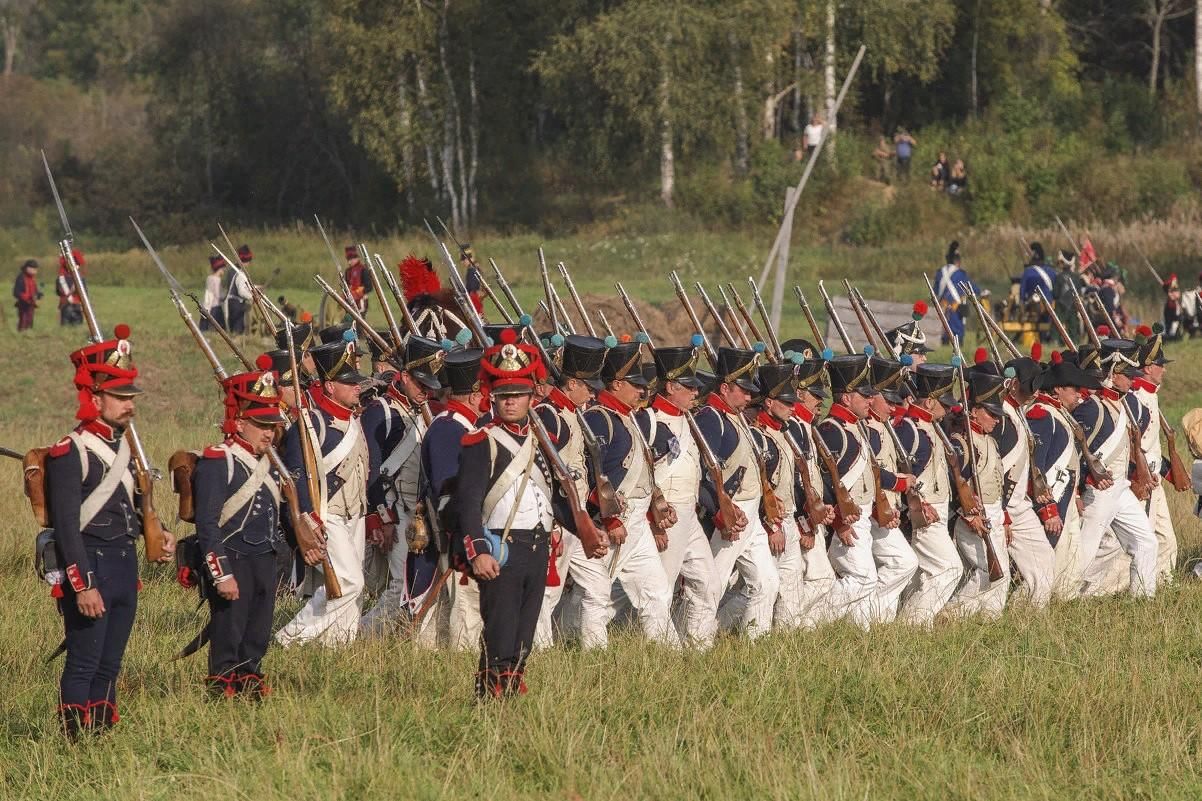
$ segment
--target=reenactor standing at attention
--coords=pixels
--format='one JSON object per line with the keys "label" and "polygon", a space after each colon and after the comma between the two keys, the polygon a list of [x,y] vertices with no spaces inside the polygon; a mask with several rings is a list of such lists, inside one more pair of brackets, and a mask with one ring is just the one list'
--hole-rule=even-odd
{"label": "reenactor standing at attention", "polygon": [[192,479],[198,546],[204,560],[211,618],[209,626],[209,688],[215,693],[229,698],[241,692],[258,698],[270,692],[260,665],[270,641],[276,590],[276,551],[283,547],[280,536],[280,477],[267,455],[284,423],[275,377],[265,356],[259,371],[237,374],[223,381],[225,396],[224,443],[204,449]]}
{"label": "reenactor standing at attention", "polygon": [[[477,349],[457,349],[446,354],[442,371],[450,391],[444,410],[434,417],[422,440],[420,450],[423,497],[429,508],[436,510],[437,520],[428,520],[429,542],[421,552],[414,543],[411,547],[410,562],[421,561],[422,567],[413,568],[413,581],[434,581],[434,570],[455,569],[451,561],[450,540],[460,528],[458,507],[454,501],[463,438],[477,427],[483,395],[480,374],[482,351]],[[447,634],[450,647],[458,651],[478,647],[482,628],[479,607],[478,584],[469,577],[466,565],[461,565],[463,571],[459,581],[448,580],[449,604]],[[413,595],[421,596],[427,592],[424,587],[410,587]]]}
{"label": "reenactor standing at attention", "polygon": [[1166,358],[1164,350],[1165,335],[1162,331],[1142,326],[1137,331],[1143,340],[1139,352],[1139,368],[1143,375],[1132,380],[1132,390],[1139,403],[1148,410],[1150,420],[1141,442],[1146,458],[1156,480],[1149,500],[1148,515],[1157,538],[1157,573],[1161,582],[1171,582],[1177,556],[1177,540],[1166,497],[1163,479],[1169,473],[1169,461],[1162,450],[1161,439],[1161,414],[1158,391],[1163,384],[1166,365],[1172,361]]}
{"label": "reenactor standing at attention", "polygon": [[[400,369],[385,393],[365,408],[362,418],[372,465],[368,491],[367,537],[372,565],[386,565],[386,573],[373,567],[368,576],[379,574],[373,584],[386,583],[375,604],[362,618],[361,627],[377,636],[407,617],[406,606],[414,597],[408,582],[409,547],[405,536],[417,512],[420,498],[421,442],[426,430],[422,409],[429,396],[442,388],[438,376],[447,353],[440,343],[411,334],[405,341]],[[422,638],[425,643],[434,644],[437,627],[430,627]]]}
{"label": "reenactor standing at attention", "polygon": [[[547,350],[558,363],[548,366],[548,378],[554,377],[555,385],[549,385],[544,398],[535,407],[535,412],[554,441],[561,458],[577,478],[575,483],[578,496],[587,499],[590,493],[585,439],[581,430],[580,415],[604,386],[600,378],[607,348],[603,340],[588,336],[571,335],[565,338],[556,334],[547,341]],[[600,560],[589,560],[575,532],[561,525],[552,534],[551,558],[554,564],[554,581],[548,580],[535,639],[536,648],[550,647],[553,640],[553,616],[563,596],[564,582],[569,576],[583,575],[594,568],[605,569]],[[589,585],[586,581],[571,597],[570,602],[579,606],[581,592],[589,586],[601,587],[600,581]]]}
{"label": "reenactor standing at attention", "polygon": [[1098,479],[1091,475],[1086,476],[1082,498],[1084,506],[1080,552],[1084,595],[1097,595],[1103,591],[1102,584],[1110,567],[1100,548],[1104,532],[1111,531],[1131,559],[1130,574],[1130,592],[1137,597],[1153,597],[1157,584],[1157,541],[1144,507],[1132,490],[1129,475],[1131,460],[1130,413],[1121,393],[1113,387],[1113,374],[1125,372],[1136,364],[1138,345],[1132,341],[1105,339],[1100,351],[1082,349],[1079,355],[1081,367],[1097,365],[1106,369],[1101,389],[1091,393],[1072,409],[1072,415],[1084,430],[1088,447],[1092,449],[1109,473],[1109,478]]}
{"label": "reenactor standing at attention", "polygon": [[877,568],[877,594],[875,620],[879,622],[891,622],[897,615],[901,595],[916,574],[918,567],[917,557],[901,531],[901,496],[913,485],[914,477],[900,470],[899,455],[888,427],[892,427],[896,408],[902,405],[905,367],[903,363],[874,354],[870,358],[872,385],[876,392],[869,399],[869,412],[864,421],[873,458],[878,466],[876,473],[880,488],[888,502],[887,516],[880,520],[875,513],[872,520],[872,549]]}
{"label": "reenactor standing at attention", "polygon": [[367,294],[372,291],[370,276],[366,268],[362,263],[358,247],[349,244],[345,249],[345,255],[348,265],[344,272],[343,276],[350,289],[353,302],[360,314],[366,315],[368,308]]}
{"label": "reenactor standing at attention", "polygon": [[[56,281],[56,293],[58,298],[60,317],[60,325],[78,325],[83,323],[82,302],[81,295],[66,255],[59,255],[59,269]],[[82,277],[85,269],[85,258],[83,252],[77,249],[72,249],[72,257]]]}
{"label": "reenactor standing at attention", "polygon": [[[65,733],[73,738],[83,732],[107,730],[118,722],[117,679],[135,615],[139,580],[135,541],[144,530],[133,467],[131,439],[125,432],[135,413],[135,398],[143,391],[134,383],[138,372],[132,361],[129,326],[116,325],[113,339],[91,344],[71,354],[79,400],[76,417],[81,423],[48,451],[45,470],[49,489],[48,510],[65,582],[54,587],[64,624],[66,657],[60,682],[58,711]],[[175,539],[164,530],[163,562],[173,555]]]}
{"label": "reenactor standing at attention", "polygon": [[[959,429],[949,437],[959,448],[963,479],[979,488],[980,496],[975,499],[978,508],[972,510],[960,509],[953,530],[955,541],[966,567],[966,575],[947,605],[948,612],[961,616],[981,614],[991,618],[1000,616],[1005,606],[1009,590],[1009,562],[1006,558],[1004,476],[1003,467],[996,442],[991,435],[1004,418],[1002,406],[1005,385],[1003,377],[988,372],[968,372],[966,408],[958,420]],[[985,541],[987,536],[999,558],[1003,574],[998,580],[992,580]]]}
{"label": "reenactor standing at attention", "polygon": [[676,622],[678,632],[686,643],[705,650],[712,645],[717,626],[717,609],[722,586],[715,568],[713,551],[697,513],[702,470],[700,453],[686,416],[692,414],[703,382],[696,371],[701,344],[698,336],[687,346],[654,348],[653,359],[657,374],[658,393],[653,396],[649,409],[654,422],[655,437],[651,444],[656,455],[655,482],[676,512],[677,523],[666,531],[667,547],[659,553],[670,587],[682,582],[681,610]]}
{"label": "reenactor standing at attention", "polygon": [[897,425],[898,437],[910,460],[916,479],[922,486],[924,520],[911,520],[911,545],[918,559],[918,570],[902,597],[899,617],[906,622],[929,628],[952,596],[965,571],[954,541],[949,535],[952,492],[947,454],[938,431],[948,408],[956,403],[952,393],[955,371],[950,365],[926,363],[916,366],[910,378],[915,393],[904,417]]}
{"label": "reenactor standing at attention", "polygon": [[[336,646],[354,640],[358,631],[360,598],[364,587],[365,518],[367,513],[367,487],[370,465],[368,444],[358,416],[360,387],[365,379],[357,369],[358,356],[353,332],[347,332],[343,341],[327,343],[311,348],[317,378],[307,390],[309,408],[301,412],[303,419],[289,429],[285,439],[283,459],[291,474],[298,477],[296,481],[300,514],[309,515],[324,531],[328,558],[343,592],[339,598],[329,598],[325,586],[319,587],[299,613],[275,635],[282,646],[313,641]],[[309,490],[310,481],[301,436],[309,437],[316,456],[316,498]]]}
{"label": "reenactor standing at attention", "polygon": [[757,391],[756,372],[760,357],[759,350],[723,347],[718,349],[715,370],[715,390],[707,397],[707,404],[696,415],[697,424],[712,451],[722,466],[722,481],[739,514],[739,520],[724,520],[714,501],[714,491],[707,474],[703,503],[710,512],[713,529],[711,540],[719,582],[727,582],[736,572],[741,580],[745,607],[740,627],[752,638],[770,633],[780,582],[778,569],[769,544],[769,534],[761,520],[763,493],[755,442],[742,414]]}
{"label": "reenactor standing at attention", "polygon": [[469,565],[471,576],[478,582],[483,635],[475,689],[479,698],[500,698],[526,693],[525,666],[532,648],[547,576],[551,530],[555,521],[553,479],[529,420],[534,386],[545,370],[536,347],[518,343],[515,331],[502,332],[499,342],[484,351],[480,374],[492,403],[493,419],[464,436],[454,503],[460,515],[454,546]]}
{"label": "reenactor standing at attention", "polygon": [[573,565],[573,577],[581,592],[581,631],[584,647],[605,647],[608,642],[607,628],[616,611],[610,596],[617,581],[635,609],[647,637],[670,647],[680,644],[670,620],[670,607],[673,593],[663,569],[649,514],[653,513],[652,504],[655,479],[651,465],[653,458],[645,443],[655,438],[654,419],[634,411],[646,382],[640,368],[641,341],[611,344],[606,353],[600,376],[606,388],[598,394],[597,403],[583,413],[584,421],[597,441],[597,457],[588,459],[592,486],[607,480],[617,496],[618,515],[603,513],[602,520],[613,546],[606,558]]}
{"label": "reenactor standing at attention", "polygon": [[835,605],[846,610],[855,624],[867,630],[873,620],[878,586],[877,568],[872,553],[872,509],[876,486],[871,465],[872,450],[859,425],[869,415],[869,398],[876,392],[871,383],[871,367],[865,354],[854,354],[829,358],[827,366],[834,401],[827,416],[816,426],[819,434],[836,463],[837,475],[823,474],[827,484],[825,496],[829,503],[835,499],[833,480],[841,483],[858,509],[855,514],[844,516],[837,511],[833,525],[835,536],[829,546],[830,561],[838,577],[832,594]]}

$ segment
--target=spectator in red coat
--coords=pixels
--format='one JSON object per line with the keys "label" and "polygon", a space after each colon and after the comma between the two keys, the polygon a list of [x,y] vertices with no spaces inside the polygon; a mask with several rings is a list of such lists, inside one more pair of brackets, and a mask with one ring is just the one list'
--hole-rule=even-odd
{"label": "spectator in red coat", "polygon": [[18,331],[31,329],[33,325],[34,311],[42,294],[37,283],[38,265],[36,260],[28,259],[23,264],[17,276],[12,292],[18,313]]}

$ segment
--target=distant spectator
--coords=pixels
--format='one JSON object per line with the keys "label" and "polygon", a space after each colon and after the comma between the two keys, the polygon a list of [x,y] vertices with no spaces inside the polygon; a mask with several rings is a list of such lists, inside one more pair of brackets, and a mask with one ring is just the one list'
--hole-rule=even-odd
{"label": "distant spectator", "polygon": [[18,314],[18,332],[33,328],[34,311],[43,295],[37,282],[38,264],[35,259],[28,259],[23,264],[17,275],[12,292]]}
{"label": "distant spectator", "polygon": [[[211,271],[205,282],[205,287],[203,299],[203,305],[218,324],[224,327],[225,321],[224,307],[222,301],[222,286],[226,263],[223,257],[216,255],[209,257]],[[202,320],[201,327],[206,330],[209,326],[207,320]]]}
{"label": "distant spectator", "polygon": [[948,193],[952,195],[959,195],[965,192],[967,188],[967,172],[963,159],[957,159],[952,166],[947,188]]}
{"label": "distant spectator", "polygon": [[894,151],[886,137],[881,135],[878,143],[872,154],[876,164],[877,181],[878,180],[884,183],[889,183],[889,174],[888,165],[894,155]]}
{"label": "distant spectator", "polygon": [[898,172],[902,178],[908,178],[910,173],[910,164],[917,141],[903,128],[899,128],[895,134],[894,141]]}
{"label": "distant spectator", "polygon": [[934,188],[941,191],[947,187],[950,176],[950,168],[945,151],[940,151],[937,160],[932,166],[930,172],[930,185]]}
{"label": "distant spectator", "polygon": [[819,145],[822,140],[824,131],[824,120],[818,115],[814,115],[811,119],[810,123],[804,128],[803,137],[805,151],[805,155],[808,159]]}

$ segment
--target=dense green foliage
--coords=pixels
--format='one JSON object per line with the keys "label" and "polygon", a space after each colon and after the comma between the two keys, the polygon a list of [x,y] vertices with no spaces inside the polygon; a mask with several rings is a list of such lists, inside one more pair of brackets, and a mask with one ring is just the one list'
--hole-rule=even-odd
{"label": "dense green foliage", "polygon": [[[1050,221],[1052,215],[1108,221],[1195,212],[1194,194],[1202,181],[1191,76],[1193,15],[1185,0],[1132,3],[1114,0],[869,0],[836,3],[825,0],[648,0],[541,2],[342,0],[2,0],[0,14],[13,72],[0,78],[0,226],[28,226],[30,208],[48,210],[36,150],[46,148],[74,205],[78,228],[127,240],[126,214],[155,215],[174,238],[191,238],[216,217],[272,225],[319,213],[357,226],[402,230],[426,214],[441,213],[468,227],[568,230],[633,214],[658,201],[664,145],[674,151],[674,219],[692,218],[706,225],[762,225],[779,216],[784,186],[801,174],[791,156],[803,125],[825,107],[824,62],[829,33],[835,45],[835,86],[842,81],[859,42],[868,45],[866,60],[840,115],[836,151],[817,172],[801,230],[858,244],[906,234],[927,167],[940,149],[968,162],[971,194],[937,215],[958,224]],[[913,186],[898,193],[854,177],[879,178],[870,154],[880,132],[891,136],[899,125],[916,132]],[[1155,75],[1148,5],[1170,7],[1160,31]]]}

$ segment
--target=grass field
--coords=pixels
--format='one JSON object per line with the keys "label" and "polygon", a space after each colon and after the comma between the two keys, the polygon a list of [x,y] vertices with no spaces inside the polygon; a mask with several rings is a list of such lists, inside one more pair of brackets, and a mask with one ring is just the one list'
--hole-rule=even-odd
{"label": "grass field", "polygon": [[[960,622],[922,634],[894,624],[865,633],[846,625],[749,641],[726,637],[708,654],[672,653],[622,633],[604,654],[557,648],[532,660],[529,696],[513,704],[476,706],[471,697],[475,655],[425,652],[402,642],[361,643],[335,653],[313,648],[271,652],[265,664],[277,692],[262,705],[210,703],[202,690],[203,654],[181,663],[169,658],[204,622],[193,593],[181,591],[166,568],[145,567],[141,607],[120,685],[122,723],[105,739],[70,746],[57,735],[53,712],[59,663],[43,664],[62,634],[47,588],[32,575],[30,546],[34,532],[15,462],[0,471],[0,585],[5,589],[0,662],[8,682],[0,696],[0,798],[243,799],[505,798],[1056,799],[1198,798],[1202,772],[1202,588],[1184,580],[1147,603],[1116,599],[1057,605],[1039,615],[1013,608],[1000,622]],[[162,467],[173,450],[216,441],[217,399],[212,380],[145,259],[130,253],[97,255],[91,263],[122,272],[96,279],[95,304],[104,324],[131,323],[145,395],[138,422],[153,461]],[[692,264],[701,277],[757,275],[764,251],[758,238],[664,236],[656,239],[549,242],[548,257],[577,266],[582,292],[601,293],[616,276],[642,301],[670,299],[664,269]],[[69,428],[75,404],[66,354],[80,343],[80,329],[60,330],[49,312],[31,337],[14,334],[10,324],[0,335],[0,368],[7,384],[0,407],[0,444],[18,450],[53,441]],[[868,296],[904,300],[917,297],[918,266],[936,267],[936,253],[802,249],[792,278],[810,286],[815,277],[857,276]],[[317,240],[307,240],[304,263],[284,235],[254,246],[266,269],[290,256],[279,284],[314,304],[305,269],[332,270]],[[1176,345],[1165,404],[1172,419],[1202,402],[1201,345]],[[525,303],[533,299],[533,238],[476,245],[512,271]],[[1187,498],[1170,493],[1184,564],[1202,554],[1202,535]],[[204,251],[199,246],[164,253],[170,266],[199,286]],[[789,312],[784,333],[801,334],[799,315]],[[159,508],[171,509],[169,488],[158,487]],[[281,625],[296,607],[286,603],[276,614]],[[389,241],[390,259],[408,243]]]}

